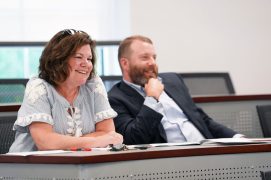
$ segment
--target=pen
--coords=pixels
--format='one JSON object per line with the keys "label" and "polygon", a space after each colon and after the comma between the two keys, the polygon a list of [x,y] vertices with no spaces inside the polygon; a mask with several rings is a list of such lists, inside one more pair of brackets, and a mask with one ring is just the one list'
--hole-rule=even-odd
{"label": "pen", "polygon": [[67,150],[74,151],[91,151],[91,148],[71,148]]}

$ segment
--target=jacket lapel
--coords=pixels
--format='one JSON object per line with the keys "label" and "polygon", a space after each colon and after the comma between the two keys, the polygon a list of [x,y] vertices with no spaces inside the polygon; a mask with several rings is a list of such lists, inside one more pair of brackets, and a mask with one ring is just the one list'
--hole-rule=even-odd
{"label": "jacket lapel", "polygon": [[120,88],[122,91],[123,92],[133,101],[131,102],[135,102],[138,107],[140,108],[144,102],[144,97],[140,94],[134,89],[128,85],[122,80],[120,83]]}
{"label": "jacket lapel", "polygon": [[[127,96],[129,96],[130,99],[138,109],[138,113],[139,112],[144,102],[145,98],[134,89],[128,85],[123,81],[121,81],[120,85],[120,89],[124,92],[125,92]],[[161,123],[160,122],[159,128],[158,126],[160,136],[164,139],[165,142],[167,142],[167,139],[165,131]]]}

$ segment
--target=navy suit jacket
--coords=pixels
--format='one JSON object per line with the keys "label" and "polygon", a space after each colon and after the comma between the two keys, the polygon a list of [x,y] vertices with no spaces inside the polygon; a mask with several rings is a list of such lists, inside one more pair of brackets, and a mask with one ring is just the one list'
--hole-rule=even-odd
{"label": "navy suit jacket", "polygon": [[[118,114],[114,121],[117,132],[123,135],[125,144],[137,144],[160,143],[167,142],[167,138],[161,122],[163,115],[144,105],[144,98],[135,90],[122,81],[113,86],[113,88],[108,92],[109,101],[112,107]],[[206,138],[220,138],[233,137],[236,132],[214,121],[201,109],[196,106],[191,97],[182,79],[176,73],[160,73],[159,75],[162,79],[165,91],[176,103],[183,111],[188,118],[201,133]]]}

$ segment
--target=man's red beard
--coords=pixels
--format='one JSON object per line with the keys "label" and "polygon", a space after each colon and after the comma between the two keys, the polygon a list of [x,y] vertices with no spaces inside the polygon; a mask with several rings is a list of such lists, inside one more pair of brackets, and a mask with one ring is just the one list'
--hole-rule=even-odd
{"label": "man's red beard", "polygon": [[129,75],[131,79],[132,83],[137,84],[143,87],[147,83],[150,78],[157,78],[158,74],[158,67],[157,65],[153,65],[151,66],[146,67],[142,68],[137,66],[130,66],[130,70]]}

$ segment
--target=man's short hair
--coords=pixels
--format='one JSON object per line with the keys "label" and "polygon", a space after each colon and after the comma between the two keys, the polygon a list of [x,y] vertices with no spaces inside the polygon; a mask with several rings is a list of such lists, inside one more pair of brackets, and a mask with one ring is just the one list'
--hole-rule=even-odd
{"label": "man's short hair", "polygon": [[130,53],[130,47],[133,41],[137,40],[145,42],[152,44],[153,44],[152,40],[150,38],[140,35],[135,35],[128,37],[123,40],[120,44],[118,50],[118,60],[121,61],[119,60],[123,57],[127,57]]}

